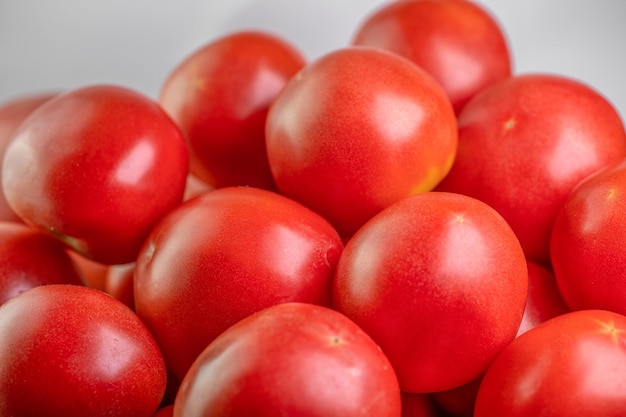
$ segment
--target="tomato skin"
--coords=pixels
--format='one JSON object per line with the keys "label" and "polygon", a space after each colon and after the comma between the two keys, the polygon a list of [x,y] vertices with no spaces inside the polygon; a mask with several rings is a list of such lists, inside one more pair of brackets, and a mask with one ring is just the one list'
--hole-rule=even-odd
{"label": "tomato skin", "polygon": [[22,292],[39,285],[56,284],[66,284],[83,285],[82,277],[68,254],[63,244],[48,234],[36,229],[20,223],[3,220],[0,224],[0,305]]}
{"label": "tomato skin", "polygon": [[407,198],[385,209],[362,227],[346,245],[338,264],[334,283],[333,306],[356,322],[379,344],[394,366],[404,392],[426,393],[450,389],[469,382],[482,374],[498,352],[514,338],[522,318],[527,295],[528,281],[524,254],[512,230],[495,210],[478,200],[459,194],[431,192]]}
{"label": "tomato skin", "polygon": [[135,262],[125,264],[112,265],[107,268],[103,290],[126,305],[134,311],[134,278]]}
{"label": "tomato skin", "polygon": [[376,10],[363,21],[354,35],[353,44],[377,47],[392,51],[406,57],[426,70],[441,84],[451,101],[457,114],[473,96],[491,84],[506,79],[511,75],[512,63],[506,37],[495,18],[476,2],[461,0],[412,0],[385,4]]}
{"label": "tomato skin", "polygon": [[211,341],[232,324],[265,307],[288,301],[299,301],[325,305],[329,305],[333,275],[343,244],[335,229],[323,218],[305,207],[277,193],[251,187],[223,187],[187,201],[157,224],[148,238],[137,260],[134,279],[135,309],[154,334],[164,354],[169,369],[176,378],[182,379],[196,357]]}
{"label": "tomato skin", "polygon": [[0,306],[0,416],[42,416],[86,416],[149,417],[157,408],[165,390],[166,374],[163,358],[152,336],[133,312],[115,299],[97,290],[82,286],[63,284],[53,284],[34,288],[24,292]]}
{"label": "tomato skin", "polygon": [[[30,113],[57,94],[52,92],[44,92],[36,94],[19,96],[0,104],[0,162],[6,151],[8,145],[19,126]],[[3,193],[0,193],[0,221],[11,221],[22,222],[22,220],[15,214],[6,201]]]}
{"label": "tomato skin", "polygon": [[197,359],[182,383],[174,404],[174,417],[197,417],[211,415],[226,417],[241,417],[248,416],[267,417],[279,415],[306,417],[345,417],[362,416],[401,417],[401,398],[397,379],[388,360],[368,335],[346,317],[329,308],[303,303],[286,303],[270,307],[237,323],[223,333],[206,348]]}
{"label": "tomato skin", "polygon": [[350,47],[333,51],[308,64],[285,86],[270,108],[266,126],[266,139],[270,166],[280,193],[304,204],[329,219],[342,236],[349,237],[366,221],[388,205],[410,195],[431,190],[449,170],[455,155],[457,139],[456,120],[450,103],[442,89],[431,76],[406,59],[386,51],[363,47]]}
{"label": "tomato skin", "polygon": [[596,91],[581,82],[558,75],[540,74],[522,74],[488,87],[467,104],[459,116],[459,147],[455,162],[447,177],[439,184],[436,190],[461,193],[480,199],[498,210],[516,232],[528,259],[544,265],[550,262],[549,247],[550,235],[556,216],[573,188],[587,176],[626,157],[626,136],[620,116],[612,105]]}
{"label": "tomato skin", "polygon": [[623,220],[626,215],[626,160],[593,174],[580,182],[570,195],[558,215],[552,230],[550,252],[558,288],[565,302],[572,310],[589,309],[602,309],[626,314],[626,292],[624,274],[626,263],[626,255],[623,248],[626,243],[626,226]]}
{"label": "tomato skin", "polygon": [[600,310],[582,310],[564,314],[547,321],[521,335],[502,351],[485,374],[478,392],[474,417],[509,416],[513,417],[558,416],[613,417],[623,416],[626,409],[626,348],[626,317],[616,313]]}
{"label": "tomato skin", "polygon": [[227,34],[205,45],[191,54],[176,67],[164,83],[160,95],[159,102],[178,124],[184,133],[190,150],[191,172],[203,181],[216,188],[228,186],[246,185],[275,190],[275,186],[267,161],[264,130],[266,115],[270,104],[289,79],[305,64],[305,59],[298,50],[284,39],[266,32],[245,30]]}
{"label": "tomato skin", "polygon": [[419,394],[403,392],[401,393],[402,413],[402,417],[437,417],[441,415],[433,400],[428,394]]}
{"label": "tomato skin", "polygon": [[25,222],[34,224],[56,235],[79,252],[101,263],[118,264],[133,261],[152,224],[182,200],[188,168],[188,156],[183,137],[179,129],[155,101],[124,86],[94,85],[76,89],[58,95],[37,108],[19,128],[6,151],[2,172],[2,184],[8,203]]}

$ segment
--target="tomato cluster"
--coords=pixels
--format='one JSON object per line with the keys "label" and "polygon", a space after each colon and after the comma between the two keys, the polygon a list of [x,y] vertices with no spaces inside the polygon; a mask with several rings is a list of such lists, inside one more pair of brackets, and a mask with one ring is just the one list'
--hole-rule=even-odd
{"label": "tomato cluster", "polygon": [[476,3],[462,0],[410,0],[386,4],[365,17],[350,43],[309,62],[287,39],[263,31],[241,30],[211,41],[188,56],[167,76],[157,99],[119,85],[94,85],[16,98],[0,106],[1,197],[0,208],[0,416],[239,417],[249,416],[356,417],[626,416],[626,250],[626,134],[620,114],[602,95],[581,81],[554,74],[518,74],[513,71],[507,40],[496,19]]}

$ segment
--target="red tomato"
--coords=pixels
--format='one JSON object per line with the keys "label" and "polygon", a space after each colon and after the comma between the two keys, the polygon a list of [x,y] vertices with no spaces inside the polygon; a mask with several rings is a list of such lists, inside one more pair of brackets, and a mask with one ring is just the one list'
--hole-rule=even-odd
{"label": "red tomato", "polygon": [[65,246],[60,242],[48,234],[20,223],[5,221],[0,221],[0,305],[22,292],[36,286],[57,283],[82,285],[83,281],[71,258],[66,252]]}
{"label": "red tomato", "polygon": [[447,390],[436,392],[431,394],[434,401],[445,413],[445,417],[474,417],[474,409],[477,395],[482,378],[482,376],[459,387]]}
{"label": "red tomato", "polygon": [[626,409],[626,317],[616,313],[599,310],[586,310],[567,313],[547,321],[523,334],[506,347],[489,368],[482,381],[476,400],[475,417],[559,417],[564,416],[579,417],[623,417]]}
{"label": "red tomato", "polygon": [[407,198],[385,209],[362,227],[346,245],[338,264],[334,286],[334,307],[355,321],[379,344],[394,366],[403,390],[409,392],[434,392],[453,388],[469,382],[482,374],[498,352],[514,338],[521,321],[527,296],[528,282],[526,263],[522,249],[511,228],[497,212],[479,200],[459,194],[431,192]]}
{"label": "red tomato", "polygon": [[162,407],[151,417],[173,417],[173,404],[163,407]]}
{"label": "red tomato", "polygon": [[626,269],[626,221],[626,160],[618,164],[592,175],[581,182],[570,194],[555,222],[551,238],[551,257],[558,286],[561,294],[567,305],[573,310],[588,309],[604,309],[626,314],[626,277],[624,273]]}
{"label": "red tomato", "polygon": [[71,258],[79,271],[86,286],[88,286],[103,291],[105,290],[106,280],[109,265],[106,265],[92,260],[78,253],[71,248],[67,248],[66,252]]}
{"label": "red tomato", "polygon": [[342,236],[350,236],[366,221],[385,207],[409,195],[431,190],[449,170],[455,156],[457,141],[456,119],[451,105],[442,89],[431,76],[406,59],[386,51],[362,47],[351,47],[334,51],[309,64],[290,81],[272,104],[267,120],[266,137],[270,166],[280,192],[301,202],[326,217],[338,230]]}
{"label": "red tomato", "polygon": [[194,175],[214,187],[245,185],[275,189],[266,156],[264,126],[269,105],[288,80],[304,65],[305,60],[301,53],[285,40],[269,33],[254,31],[238,31],[212,41],[190,55],[176,67],[164,83],[160,96],[160,103],[179,125],[186,136],[190,152],[191,170]]}
{"label": "red tomato", "polygon": [[325,305],[329,304],[333,273],[343,246],[340,236],[325,219],[303,206],[285,197],[270,191],[248,187],[225,187],[207,193],[186,202],[170,213],[152,230],[137,260],[134,281],[135,307],[137,312],[154,334],[163,352],[169,369],[176,378],[182,379],[196,357],[215,337],[239,320],[265,307],[288,301],[299,301]]}
{"label": "red tomato", "polygon": [[104,291],[134,310],[134,279],[135,262],[130,263],[116,265],[112,265],[107,268],[104,287]]}
{"label": "red tomato", "polygon": [[86,416],[150,417],[158,407],[165,389],[166,373],[163,358],[153,338],[144,325],[132,311],[112,297],[92,288],[74,285],[53,284],[34,288],[24,292],[2,305],[0,311],[0,416],[42,416],[53,417]]}
{"label": "red tomato", "polygon": [[237,323],[212,342],[195,361],[182,383],[174,404],[174,417],[220,416],[225,417],[270,417],[278,416],[319,417],[354,417],[358,416],[401,417],[401,398],[397,379],[388,360],[368,335],[346,317],[331,309],[304,303],[286,303],[268,308]]}
{"label": "red tomato", "polygon": [[144,239],[153,223],[181,201],[188,171],[188,158],[184,140],[179,129],[154,101],[127,88],[114,86],[89,86],[60,94],[37,108],[19,128],[6,151],[2,172],[2,183],[7,200],[16,213],[27,222],[37,225],[55,235],[79,252],[99,262],[111,264],[121,264],[134,260]]}
{"label": "red tomato", "polygon": [[436,189],[443,191],[457,192],[480,199],[499,211],[515,231],[529,259],[545,265],[549,263],[549,239],[555,218],[574,186],[588,175],[604,167],[618,162],[626,156],[626,137],[620,116],[609,102],[594,90],[578,81],[555,75],[526,74],[516,76],[487,88],[466,105],[459,116],[459,145],[457,157],[449,174]]}
{"label": "red tomato", "polygon": [[463,0],[411,0],[405,1],[388,2],[376,10],[361,23],[353,40],[353,44],[377,47],[392,51],[408,58],[426,70],[441,84],[448,95],[457,113],[477,93],[486,87],[510,76],[512,64],[506,38],[496,19],[484,8],[475,2]]}
{"label": "red tomato", "polygon": [[426,394],[419,394],[403,392],[401,396],[402,412],[401,417],[438,417],[440,414],[432,398]]}
{"label": "red tomato", "polygon": [[[15,132],[19,126],[28,115],[38,107],[53,97],[57,93],[39,93],[39,94],[20,96],[0,104],[0,162],[4,156],[7,147]],[[16,221],[21,222],[21,220],[8,205],[3,193],[0,192],[0,221]]]}

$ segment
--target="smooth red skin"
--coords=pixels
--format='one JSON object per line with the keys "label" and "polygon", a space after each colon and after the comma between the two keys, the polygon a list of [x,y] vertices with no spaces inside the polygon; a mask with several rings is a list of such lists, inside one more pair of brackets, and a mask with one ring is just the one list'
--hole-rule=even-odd
{"label": "smooth red skin", "polygon": [[622,417],[626,408],[626,394],[623,389],[626,384],[626,317],[616,313],[600,310],[585,310],[567,313],[547,321],[522,335],[505,348],[489,368],[482,381],[476,402],[475,417],[509,416],[514,417],[555,417],[560,416],[583,417]]}
{"label": "smooth red skin", "polygon": [[626,215],[626,161],[611,167],[607,168],[583,180],[571,193],[559,214],[554,225],[551,238],[551,258],[558,287],[565,302],[571,310],[590,309],[604,309],[626,314],[626,283],[624,273],[626,266],[626,253],[624,249],[626,242],[626,226],[623,219]]}
{"label": "smooth red skin", "polygon": [[368,16],[357,29],[352,44],[386,49],[410,59],[431,74],[444,88],[457,113],[476,94],[488,86],[509,77],[512,71],[511,57],[506,37],[498,22],[486,9],[476,2],[461,0],[410,0],[386,3]]}
{"label": "smooth red skin", "polygon": [[0,221],[0,305],[24,291],[40,285],[55,284],[66,284],[83,285],[82,277],[67,253],[63,244],[48,234],[24,224],[10,221]]}
{"label": "smooth red skin", "polygon": [[396,377],[388,360],[368,335],[346,317],[329,308],[303,303],[286,303],[268,308],[237,323],[208,346],[197,359],[182,383],[174,404],[174,417],[222,416],[227,417],[271,417],[279,415],[305,417],[401,417],[401,395]]}
{"label": "smooth red skin", "polygon": [[451,389],[466,383],[480,376],[500,350],[514,338],[522,318],[528,287],[526,263],[523,252],[512,230],[497,212],[478,200],[458,194],[431,192],[407,198],[387,208],[361,228],[346,245],[338,264],[334,283],[333,306],[356,322],[378,343],[389,358],[398,375],[402,389],[407,392],[426,393]]}
{"label": "smooth red skin", "polygon": [[401,395],[402,412],[401,417],[444,417],[437,408],[431,397],[426,394],[419,394],[402,392]]}
{"label": "smooth red skin", "polygon": [[71,248],[67,248],[66,251],[79,271],[83,281],[86,286],[103,291],[105,291],[106,277],[109,265],[106,265],[92,260],[78,253]]}
{"label": "smooth red skin", "polygon": [[162,407],[151,417],[173,417],[173,404],[163,407]]}
{"label": "smooth red skin", "polygon": [[[23,121],[31,112],[57,94],[50,92],[42,92],[36,94],[19,96],[4,102],[0,104],[0,160],[2,160],[8,145],[17,129]],[[15,214],[6,201],[3,193],[0,193],[0,221],[9,221],[22,222],[22,220]]]}
{"label": "smooth red skin", "polygon": [[285,84],[305,63],[305,58],[295,47],[282,38],[266,32],[244,30],[231,33],[214,40],[195,51],[178,64],[165,81],[161,91],[159,101],[185,133],[190,152],[191,172],[202,180],[216,188],[227,186],[246,185],[275,190],[275,185],[267,162],[264,128],[268,107]]}
{"label": "smooth red skin", "polygon": [[107,268],[105,280],[104,291],[134,310],[134,278],[135,262],[118,265],[112,265]]}
{"label": "smooth red skin", "polygon": [[457,157],[449,174],[438,186],[437,190],[466,194],[486,202],[500,212],[517,234],[528,259],[548,266],[550,260],[549,249],[550,234],[557,214],[575,185],[593,172],[618,162],[626,156],[626,137],[621,119],[613,106],[593,89],[577,81],[557,75],[539,74],[522,74],[488,87],[467,104],[459,116],[459,145]]}
{"label": "smooth red skin", "polygon": [[158,407],[165,388],[166,374],[164,361],[152,336],[134,313],[120,302],[102,292],[83,286],[54,284],[34,288],[22,293],[0,307],[0,415],[29,417],[40,416],[58,417],[85,416],[147,417],[152,415]]}
{"label": "smooth red skin", "polygon": [[337,233],[325,219],[303,206],[274,192],[250,187],[226,187],[212,191],[186,202],[167,216],[154,228],[137,260],[134,281],[135,309],[154,334],[164,354],[168,368],[174,376],[181,380],[197,356],[211,341],[232,324],[261,309],[286,301],[299,301],[325,305],[329,305],[333,273],[344,245]]}
{"label": "smooth red skin", "polygon": [[179,129],[155,101],[123,86],[95,85],[80,88],[58,95],[42,105],[20,126],[6,152],[2,172],[2,182],[7,201],[20,217],[53,233],[79,252],[96,261],[108,264],[121,264],[133,261],[143,241],[154,223],[181,201],[188,171],[188,156],[184,140]]}
{"label": "smooth red skin", "polygon": [[306,205],[326,217],[343,236],[349,237],[371,217],[387,206],[410,195],[431,190],[451,168],[457,145],[456,119],[451,105],[442,89],[430,75],[406,59],[386,51],[363,47],[350,47],[332,51],[309,64],[287,84],[271,106],[266,125],[266,137],[270,166],[280,192]]}

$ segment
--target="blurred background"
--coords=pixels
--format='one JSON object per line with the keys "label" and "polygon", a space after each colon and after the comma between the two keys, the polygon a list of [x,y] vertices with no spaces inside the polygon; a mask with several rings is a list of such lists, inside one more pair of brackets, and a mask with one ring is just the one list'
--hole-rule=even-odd
{"label": "blurred background", "polygon": [[[236,29],[253,28],[269,30],[289,40],[310,59],[349,43],[357,27],[367,15],[386,2],[382,0],[111,0],[104,1],[90,0],[0,0],[0,103],[18,95],[46,91],[58,91],[95,83],[117,83],[136,89],[156,98],[163,82],[171,70],[186,56],[207,42]],[[551,72],[575,77],[596,89],[613,103],[624,118],[626,107],[626,0],[476,0],[496,17],[508,38],[516,72]]]}

